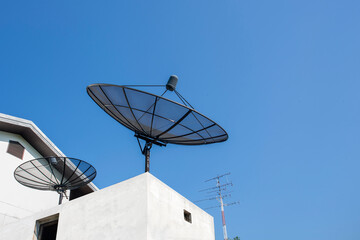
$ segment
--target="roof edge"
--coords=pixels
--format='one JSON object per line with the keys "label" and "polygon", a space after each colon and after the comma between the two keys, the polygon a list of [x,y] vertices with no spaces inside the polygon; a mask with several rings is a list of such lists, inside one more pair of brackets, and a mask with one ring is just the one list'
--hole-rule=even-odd
{"label": "roof edge", "polygon": [[[0,131],[4,131],[20,135],[34,147],[43,157],[50,156],[67,157],[31,120],[24,119],[1,113],[0,114]],[[93,183],[89,183],[87,186],[93,191],[99,190]]]}

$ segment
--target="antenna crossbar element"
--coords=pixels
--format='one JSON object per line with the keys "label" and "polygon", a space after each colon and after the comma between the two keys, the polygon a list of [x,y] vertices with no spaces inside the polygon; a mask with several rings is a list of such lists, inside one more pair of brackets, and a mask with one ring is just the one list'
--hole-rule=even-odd
{"label": "antenna crossbar element", "polygon": [[209,188],[198,191],[201,192],[209,190],[218,189],[220,190],[220,188],[230,185],[232,186],[232,183],[228,183],[214,187]]}
{"label": "antenna crossbar element", "polygon": [[212,180],[219,179],[219,178],[232,174],[229,172],[224,174],[223,174],[219,176],[206,180],[205,182],[208,182]]}
{"label": "antenna crossbar element", "polygon": [[[225,204],[223,205],[227,207],[228,206],[239,204],[240,204],[240,202],[231,202],[233,203]],[[222,206],[218,205],[216,206],[215,206],[204,208],[204,210],[206,210],[215,208],[219,208]]]}
{"label": "antenna crossbar element", "polygon": [[222,206],[218,205],[216,206],[215,206],[204,208],[204,210],[213,209],[214,208],[218,208]]}
{"label": "antenna crossbar element", "polygon": [[207,192],[207,194],[216,193],[218,193],[220,189],[220,191],[226,191],[227,190],[225,186],[224,188],[217,189],[212,191]]}
{"label": "antenna crossbar element", "polygon": [[[194,201],[194,203],[199,202],[210,200],[214,200],[217,199],[218,201],[219,197],[217,196],[215,197],[213,197],[205,199]],[[222,198],[228,197],[232,195],[229,194],[227,195],[223,195]]]}
{"label": "antenna crossbar element", "polygon": [[237,202],[227,203],[229,204],[224,204],[224,206],[229,206],[237,204],[241,204],[240,203],[238,200]]}

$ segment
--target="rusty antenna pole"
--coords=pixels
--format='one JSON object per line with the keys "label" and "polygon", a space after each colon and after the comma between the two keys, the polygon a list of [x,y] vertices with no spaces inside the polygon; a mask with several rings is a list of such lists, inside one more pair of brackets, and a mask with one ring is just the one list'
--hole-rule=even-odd
{"label": "rusty antenna pole", "polygon": [[[217,178],[216,176],[217,185],[218,189],[219,199],[221,206],[221,210],[222,220],[223,230],[224,240],[228,240],[226,225],[225,219],[224,208],[223,197],[221,191],[220,177],[219,175]],[[221,177],[231,174],[229,173],[221,176]]]}
{"label": "rusty antenna pole", "polygon": [[[223,198],[232,196],[229,194],[223,194],[223,192],[227,190],[226,186],[232,186],[232,183],[220,184],[220,179],[225,176],[230,175],[230,172],[215,177],[207,180],[204,182],[210,182],[208,181],[216,180],[216,186],[214,187],[209,188],[201,190],[199,191],[201,192],[206,191],[210,191],[207,193],[216,193],[216,197],[214,197],[197,201],[198,202],[207,200],[211,200],[215,199],[219,201],[220,205],[221,206],[214,206],[216,207],[221,207],[222,224],[224,239],[224,240],[228,240],[227,232],[226,223],[225,219],[224,206],[232,205],[238,203],[225,204],[223,200]],[[209,208],[213,208],[215,207],[211,207]]]}
{"label": "rusty antenna pole", "polygon": [[[219,197],[221,206],[222,222],[223,228],[224,240],[228,240],[227,233],[226,224],[225,220],[224,207],[223,198],[221,192],[221,188],[219,188]],[[220,186],[220,181],[218,177],[217,182],[217,186]]]}

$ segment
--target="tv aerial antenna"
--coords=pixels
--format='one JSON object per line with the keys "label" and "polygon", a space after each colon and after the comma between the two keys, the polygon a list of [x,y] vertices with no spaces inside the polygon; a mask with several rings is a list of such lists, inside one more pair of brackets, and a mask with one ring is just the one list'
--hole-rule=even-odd
{"label": "tv aerial antenna", "polygon": [[[166,85],[124,85],[100,84],[92,84],[87,87],[87,93],[104,111],[121,124],[134,132],[139,144],[142,153],[145,157],[145,172],[149,172],[150,168],[150,151],[153,145],[164,146],[168,144],[191,145],[199,145],[216,143],[225,141],[229,138],[225,130],[212,120],[195,110],[191,105],[176,89],[178,80],[177,76],[171,75]],[[162,95],[157,95],[144,91],[132,87],[166,87]],[[174,92],[182,103],[175,102],[163,96],[168,92]],[[141,146],[140,140],[146,141],[144,147]]]}
{"label": "tv aerial antenna", "polygon": [[228,240],[226,224],[225,219],[224,207],[233,205],[238,204],[240,203],[238,202],[224,203],[223,199],[231,197],[231,192],[228,191],[228,187],[232,187],[233,185],[230,181],[230,183],[221,184],[220,180],[222,179],[220,178],[226,177],[231,174],[230,172],[221,175],[217,175],[217,176],[207,180],[204,182],[216,181],[216,186],[204,189],[199,191],[200,192],[205,192],[208,194],[214,195],[215,193],[215,196],[214,196],[196,201],[193,203],[211,200],[217,200],[219,203],[219,205],[211,207],[205,208],[206,209],[218,208],[220,207],[221,209],[222,223],[223,230],[224,240]]}
{"label": "tv aerial antenna", "polygon": [[67,190],[74,190],[91,182],[96,176],[96,171],[93,166],[86,162],[78,159],[66,157],[45,157],[43,158],[39,158],[28,161],[22,164],[15,169],[14,174],[15,179],[21,184],[27,187],[41,190],[56,191],[59,195],[59,205],[62,203],[63,197],[66,193]]}

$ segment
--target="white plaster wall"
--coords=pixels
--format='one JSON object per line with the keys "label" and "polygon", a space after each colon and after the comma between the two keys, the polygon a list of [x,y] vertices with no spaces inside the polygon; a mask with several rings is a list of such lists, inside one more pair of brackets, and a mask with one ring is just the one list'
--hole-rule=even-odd
{"label": "white plaster wall", "polygon": [[64,205],[60,213],[60,218],[58,228],[57,240],[81,239],[92,240],[133,240],[137,239],[142,240],[146,239],[147,188],[146,177],[141,175],[117,184],[74,200]]}
{"label": "white plaster wall", "polygon": [[[170,240],[174,239],[191,240],[214,240],[213,218],[157,179],[149,173],[145,173],[138,176],[120,183],[71,201],[46,211],[38,213],[8,225],[0,227],[0,240],[32,240],[35,226],[37,220],[59,213],[59,218],[57,240],[131,240]],[[184,220],[183,211],[184,208],[192,213],[193,223],[191,224]]]}
{"label": "white plaster wall", "polygon": [[139,176],[71,201],[46,211],[34,214],[28,217],[8,225],[0,227],[0,240],[33,240],[35,225],[37,220],[59,213],[59,218],[57,240],[133,240],[137,239],[142,240],[147,240],[146,216],[147,212],[147,190],[146,176]]}
{"label": "white plaster wall", "polygon": [[39,212],[28,217],[24,218],[23,218],[17,221],[4,226],[0,226],[0,239],[3,240],[34,240],[37,238],[34,238],[35,226],[37,220],[45,218],[56,214],[59,213],[62,207],[62,206],[57,205],[59,206],[40,212]]}
{"label": "white plaster wall", "polygon": [[[147,214],[148,222],[148,240],[181,240],[185,239],[192,240],[215,240],[213,217],[208,214],[165,184],[150,174],[148,174],[148,216]],[[192,217],[192,224],[184,220],[184,210],[190,212]]]}
{"label": "white plaster wall", "polygon": [[[30,144],[19,135],[0,131],[0,226],[7,224],[40,211],[56,206],[58,203],[58,195],[56,192],[42,191],[25,187],[16,181],[13,174],[15,169],[21,164],[29,160],[42,157]],[[9,140],[17,141],[22,144],[25,148],[24,156],[22,160],[8,153],[7,152],[8,144]]]}

